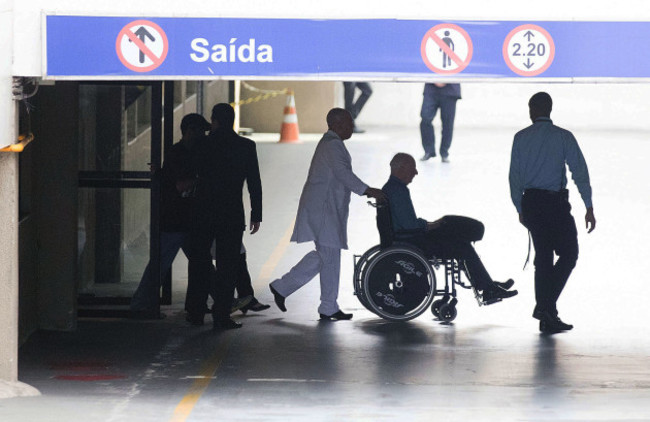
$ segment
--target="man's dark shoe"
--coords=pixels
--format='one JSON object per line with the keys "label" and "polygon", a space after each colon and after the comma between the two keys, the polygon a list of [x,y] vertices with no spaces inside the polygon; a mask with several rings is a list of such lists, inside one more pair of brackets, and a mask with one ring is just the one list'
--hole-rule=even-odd
{"label": "man's dark shoe", "polygon": [[545,327],[552,327],[560,331],[568,331],[572,329],[573,325],[563,322],[558,316],[547,311],[540,311],[536,309],[533,313],[533,318],[540,320],[540,331],[542,331],[542,322],[545,322]]}
{"label": "man's dark shoe", "polygon": [[274,297],[274,300],[279,309],[283,312],[284,312],[288,311],[285,305],[285,297],[284,297],[280,294],[270,285],[269,286],[271,291]]}
{"label": "man's dark shoe", "polygon": [[540,332],[547,334],[554,334],[559,333],[564,331],[555,321],[549,320],[540,320],[539,327]]}
{"label": "man's dark shoe", "polygon": [[489,288],[484,290],[482,294],[483,300],[484,302],[488,302],[493,301],[497,299],[503,299],[512,297],[518,294],[518,290],[505,290],[498,286],[490,286]]}
{"label": "man's dark shoe", "polygon": [[354,314],[350,313],[345,313],[339,310],[335,313],[331,315],[327,316],[329,315],[320,314],[320,318],[321,320],[332,321],[347,320],[351,320]]}
{"label": "man's dark shoe", "polygon": [[364,130],[360,128],[355,125],[353,129],[353,133],[365,133],[365,130]]}
{"label": "man's dark shoe", "polygon": [[233,329],[237,329],[242,328],[242,324],[234,321],[233,320],[229,318],[230,319],[215,321],[213,323],[213,331],[221,331]]}
{"label": "man's dark shoe", "polygon": [[188,313],[186,316],[186,321],[190,323],[191,325],[196,326],[200,326],[204,325],[204,314],[194,314]]}
{"label": "man's dark shoe", "polygon": [[495,284],[505,290],[509,290],[514,284],[514,280],[510,279],[506,280],[508,281],[502,282],[494,281],[494,285]]}
{"label": "man's dark shoe", "polygon": [[252,295],[248,295],[240,298],[234,298],[232,304],[231,309],[231,313],[233,313],[247,306],[253,300],[253,296]]}
{"label": "man's dark shoe", "polygon": [[258,301],[256,300],[258,299],[253,298],[253,299],[249,304],[239,310],[244,314],[246,314],[249,310],[254,312],[258,312],[263,311],[270,308],[271,306],[267,304],[263,304]]}

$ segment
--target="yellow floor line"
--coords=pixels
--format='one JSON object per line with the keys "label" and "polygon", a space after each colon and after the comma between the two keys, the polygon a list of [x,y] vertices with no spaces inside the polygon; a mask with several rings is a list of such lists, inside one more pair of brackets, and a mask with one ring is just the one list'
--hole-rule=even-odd
{"label": "yellow floor line", "polygon": [[[205,363],[201,369],[197,378],[190,387],[188,392],[183,398],[177,406],[169,422],[185,422],[211,381],[216,378],[215,375],[228,350],[234,336],[229,336],[224,336],[225,341],[221,342],[215,352]],[[284,235],[267,261],[263,266],[257,279],[258,280],[268,281],[277,265],[288,247],[295,222],[292,222]]]}
{"label": "yellow floor line", "polygon": [[263,266],[257,278],[257,282],[268,282],[272,275],[275,268],[284,254],[286,250],[290,243],[291,236],[293,232],[295,221],[295,219],[289,226],[287,230],[282,238],[269,258]]}
{"label": "yellow floor line", "polygon": [[199,376],[191,385],[188,392],[183,398],[177,406],[169,422],[184,422],[190,414],[198,401],[212,380],[216,378],[215,375],[220,365],[227,353],[231,342],[234,336],[224,336],[224,341],[220,343],[216,351],[205,363],[199,372]]}

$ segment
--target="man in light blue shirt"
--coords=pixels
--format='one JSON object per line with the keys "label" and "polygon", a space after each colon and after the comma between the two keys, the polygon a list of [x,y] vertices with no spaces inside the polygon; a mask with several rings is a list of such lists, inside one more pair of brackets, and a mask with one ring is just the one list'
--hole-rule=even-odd
{"label": "man in light blue shirt", "polygon": [[[536,306],[532,316],[540,321],[540,332],[553,333],[573,329],[572,325],[565,323],[559,318],[556,303],[576,263],[578,255],[577,231],[568,199],[566,168],[567,164],[587,209],[585,221],[589,233],[594,230],[596,222],[591,197],[592,193],[587,166],[573,133],[552,124],[550,117],[552,102],[550,95],[540,91],[529,99],[529,111],[532,125],[520,131],[515,135],[512,148],[509,178],[512,201],[519,214],[519,220],[530,232],[535,248],[535,284]],[[554,254],[559,257],[554,264]]]}

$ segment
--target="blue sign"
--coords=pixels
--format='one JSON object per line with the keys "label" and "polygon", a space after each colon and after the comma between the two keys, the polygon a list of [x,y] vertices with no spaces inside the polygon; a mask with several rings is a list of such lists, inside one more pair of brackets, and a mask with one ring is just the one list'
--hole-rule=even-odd
{"label": "blue sign", "polygon": [[444,77],[459,80],[466,78],[650,78],[650,54],[645,53],[650,35],[650,22],[556,22],[391,20],[387,19],[367,20],[243,19],[217,18],[154,18],[55,16],[46,17],[46,77],[103,77],[107,78],[180,77],[258,77],[281,78],[301,77],[343,79],[368,78],[396,78],[424,80]]}

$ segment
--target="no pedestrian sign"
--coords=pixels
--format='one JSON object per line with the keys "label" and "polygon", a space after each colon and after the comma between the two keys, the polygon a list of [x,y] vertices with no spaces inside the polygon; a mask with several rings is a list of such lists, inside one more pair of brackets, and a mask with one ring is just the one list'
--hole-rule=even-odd
{"label": "no pedestrian sign", "polygon": [[137,72],[148,72],[159,67],[164,61],[167,55],[169,43],[165,32],[156,24],[147,20],[136,20],[124,26],[117,36],[116,45],[116,52],[120,60],[127,68]]}
{"label": "no pedestrian sign", "polygon": [[536,76],[541,74],[547,70],[553,61],[555,54],[555,47],[554,42],[550,34],[543,28],[539,26],[531,24],[526,24],[514,28],[507,36],[503,45],[503,56],[506,63],[511,70],[517,74],[523,76]]}
{"label": "no pedestrian sign", "polygon": [[471,60],[473,52],[473,45],[470,37],[464,29],[457,25],[449,23],[437,25],[428,30],[422,40],[421,45],[421,55],[424,62],[428,68],[434,72],[441,74],[454,74],[463,71],[469,64]]}

